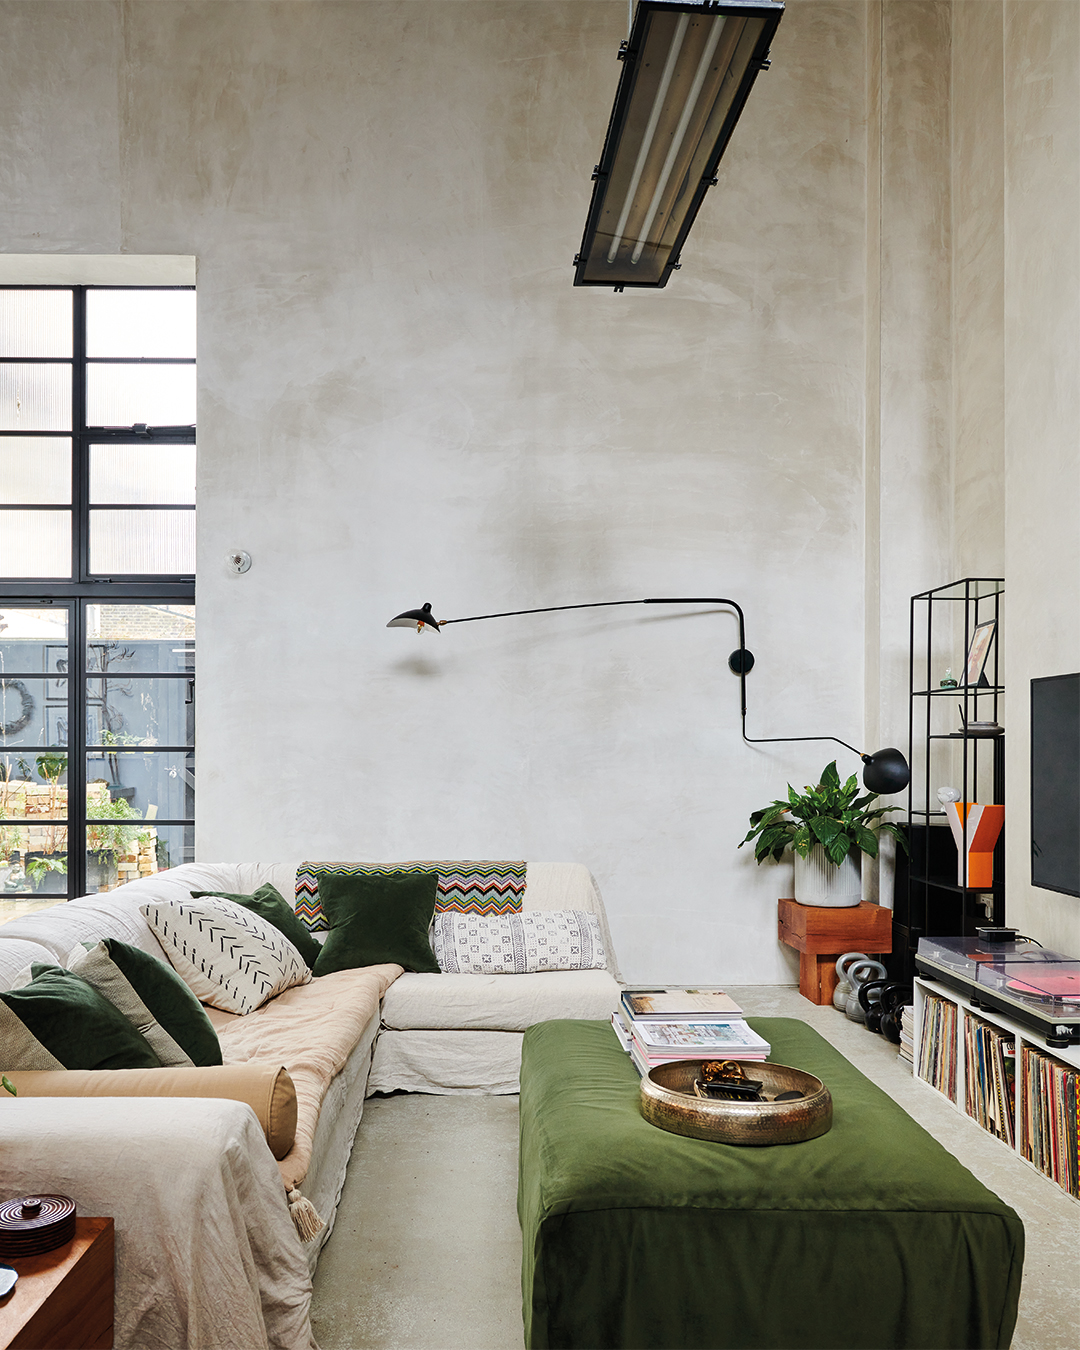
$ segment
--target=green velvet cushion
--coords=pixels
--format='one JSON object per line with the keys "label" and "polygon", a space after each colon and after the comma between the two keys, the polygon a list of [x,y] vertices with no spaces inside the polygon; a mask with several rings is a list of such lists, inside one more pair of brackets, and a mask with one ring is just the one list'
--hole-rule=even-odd
{"label": "green velvet cushion", "polygon": [[204,1066],[222,1064],[221,1049],[213,1025],[199,1001],[171,966],[132,946],[111,938],[89,946],[87,951],[68,966],[118,1009],[149,1043],[163,1066]]}
{"label": "green velvet cushion", "polygon": [[322,948],[311,936],[309,932],[277,889],[270,883],[261,886],[251,895],[214,891],[191,891],[192,897],[213,896],[227,899],[252,911],[281,932],[297,949],[309,968],[313,968]]}
{"label": "green velvet cushion", "polygon": [[50,1068],[91,1069],[160,1068],[160,1060],[148,1043],[118,1010],[93,987],[77,975],[58,966],[34,962],[31,983],[21,988],[0,993],[0,1046],[5,1069],[29,1069]]}
{"label": "green velvet cushion", "polygon": [[330,930],[312,971],[316,977],[338,970],[385,963],[397,963],[409,971],[440,973],[427,937],[434,910],[438,872],[341,875],[319,874],[319,892],[322,909]]}

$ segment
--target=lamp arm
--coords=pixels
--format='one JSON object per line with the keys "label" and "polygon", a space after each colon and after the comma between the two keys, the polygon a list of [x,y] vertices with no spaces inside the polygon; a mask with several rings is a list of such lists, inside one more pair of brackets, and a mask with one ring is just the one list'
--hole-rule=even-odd
{"label": "lamp arm", "polygon": [[550,612],[588,608],[631,605],[650,602],[639,600],[626,600],[622,601],[600,602],[543,607],[472,616],[448,620],[438,620],[440,627],[452,624],[501,617],[508,617],[546,612]]}
{"label": "lamp arm", "polygon": [[746,742],[755,744],[766,743],[778,743],[820,741],[827,740],[840,744],[865,760],[867,756],[853,746],[839,738],[828,736],[769,738],[752,738],[747,736],[745,730],[745,714],[744,712],[742,737]]}
{"label": "lamp arm", "polygon": [[[468,622],[484,619],[589,608],[621,606],[643,604],[718,604],[730,607],[737,612],[739,627],[739,653],[745,653],[745,622],[744,613],[740,605],[730,598],[705,597],[678,597],[674,598],[658,597],[645,599],[602,602],[594,602],[510,611],[438,621],[440,627],[455,623]],[[745,735],[746,699],[746,665],[744,661],[738,673],[740,680],[741,712]]]}

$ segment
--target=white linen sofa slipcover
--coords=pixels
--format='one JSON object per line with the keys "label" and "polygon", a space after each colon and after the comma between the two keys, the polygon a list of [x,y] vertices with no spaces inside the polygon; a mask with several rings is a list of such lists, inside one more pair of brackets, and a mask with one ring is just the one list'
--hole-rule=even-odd
{"label": "white linen sofa slipcover", "polygon": [[[249,1339],[251,1326],[262,1321],[268,1346],[285,1345],[305,1350],[310,1332],[297,1310],[297,1270],[314,1270],[320,1249],[330,1234],[366,1094],[400,1089],[431,1092],[517,1092],[522,1033],[531,1023],[555,1018],[604,1018],[618,1006],[617,971],[603,903],[591,873],[579,864],[528,863],[523,909],[585,909],[598,917],[609,969],[506,976],[404,974],[388,988],[380,1017],[372,1018],[322,1101],[304,1192],[327,1224],[317,1239],[300,1247],[280,1189],[261,1198],[258,1220],[281,1211],[280,1231],[266,1235],[254,1258],[243,1255],[248,1304],[233,1322]],[[112,1213],[117,1225],[117,1346],[205,1347],[232,1344],[207,1333],[203,1294],[213,1302],[220,1291],[199,1289],[206,1256],[170,1254],[147,1289],[146,1249],[153,1248],[154,1215],[168,1216],[177,1189],[192,1192],[205,1184],[206,1157],[168,1146],[168,1100],[139,1102],[139,1119],[162,1121],[162,1159],[158,1171],[140,1161],[127,1186],[103,1186],[101,1168],[88,1148],[82,1182],[79,1162],[67,1152],[56,1169],[82,1212]],[[7,989],[28,963],[65,962],[78,943],[116,937],[166,962],[165,954],[138,909],[152,899],[187,899],[192,890],[218,890],[249,894],[268,881],[292,902],[298,862],[185,864],[103,894],[83,897],[0,925],[0,989]],[[84,1101],[38,1099],[0,1117],[0,1193],[24,1193],[34,1168],[45,1169],[32,1189],[53,1189],[40,1146],[25,1131],[50,1111],[74,1128]],[[111,1119],[121,1157],[132,1109],[131,1099],[96,1098],[93,1113],[95,1137],[106,1153]],[[247,1147],[258,1132],[249,1106],[204,1100],[194,1109],[206,1112],[209,1139],[245,1121]],[[277,1169],[259,1133],[258,1157],[239,1192],[275,1189]],[[204,1216],[209,1231],[246,1254],[246,1237],[236,1245],[236,1204],[229,1202],[234,1226],[225,1238],[211,1207]],[[189,1288],[183,1312],[174,1308],[180,1287]],[[237,1285],[230,1300],[235,1308],[244,1299]],[[263,1343],[247,1339],[243,1350]]]}

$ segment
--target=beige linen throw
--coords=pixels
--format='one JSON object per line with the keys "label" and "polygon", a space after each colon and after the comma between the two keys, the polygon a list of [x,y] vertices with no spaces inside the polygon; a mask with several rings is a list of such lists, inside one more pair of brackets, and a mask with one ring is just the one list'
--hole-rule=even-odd
{"label": "beige linen throw", "polygon": [[266,1061],[286,1067],[294,1083],[297,1101],[297,1124],[294,1146],[278,1164],[287,1192],[300,1188],[310,1166],[313,1142],[322,1101],[333,1078],[339,1073],[370,1020],[378,1015],[381,998],[404,968],[392,963],[335,972],[285,991],[254,1012],[241,1016],[205,1008],[219,1035],[224,1062]]}

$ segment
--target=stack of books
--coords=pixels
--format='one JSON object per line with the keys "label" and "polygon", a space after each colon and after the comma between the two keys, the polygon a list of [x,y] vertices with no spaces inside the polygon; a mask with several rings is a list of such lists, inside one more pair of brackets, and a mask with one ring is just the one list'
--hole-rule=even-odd
{"label": "stack of books", "polygon": [[656,1065],[677,1060],[720,1059],[765,1060],[770,1051],[770,1044],[746,1025],[741,1008],[723,991],[673,988],[657,989],[630,989],[623,990],[619,1012],[612,1015],[612,1024],[616,1034],[642,1076]]}
{"label": "stack of books", "polygon": [[900,1034],[899,1059],[908,1065],[909,1071],[913,1068],[914,1056],[914,1007],[905,1004],[899,1009],[900,1019]]}

